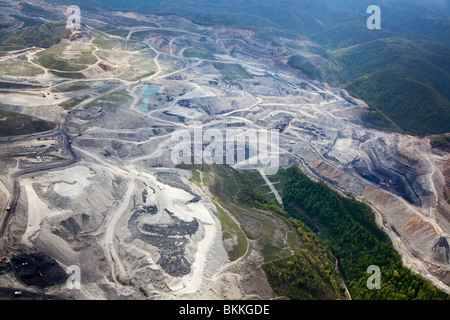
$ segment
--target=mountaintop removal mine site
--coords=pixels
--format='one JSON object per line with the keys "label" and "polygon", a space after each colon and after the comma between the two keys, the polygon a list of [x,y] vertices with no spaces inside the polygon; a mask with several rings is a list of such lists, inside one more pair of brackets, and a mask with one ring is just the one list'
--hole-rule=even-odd
{"label": "mountaintop removal mine site", "polygon": [[[386,233],[405,265],[444,292],[450,293],[449,237],[450,229],[450,206],[443,194],[448,182],[449,153],[431,147],[429,139],[365,128],[360,115],[369,109],[367,104],[350,96],[345,90],[308,79],[287,67],[288,51],[259,38],[251,30],[204,27],[179,17],[115,11],[107,13],[118,21],[138,21],[139,25],[115,25],[95,14],[85,13],[81,33],[48,48],[33,47],[0,56],[0,108],[5,112],[20,113],[32,119],[30,126],[46,128],[19,135],[0,137],[0,258],[0,286],[2,296],[11,290],[21,290],[24,298],[93,299],[275,299],[281,297],[273,289],[263,268],[268,258],[261,244],[261,221],[273,224],[271,239],[276,252],[272,261],[288,257],[297,250],[292,243],[290,227],[281,218],[262,212],[246,214],[244,223],[223,203],[213,187],[218,184],[220,175],[173,163],[173,151],[180,143],[172,137],[179,131],[193,133],[198,123],[204,129],[222,133],[225,140],[227,130],[278,130],[278,144],[266,143],[278,154],[277,165],[281,168],[297,166],[314,181],[323,181],[342,196],[354,198],[369,205],[375,213],[378,226]],[[263,168],[256,169],[267,192],[282,209],[284,204],[275,178]],[[77,291],[68,289],[66,269],[77,265],[81,273],[81,286]],[[19,15],[15,2],[2,3],[2,15]],[[235,227],[230,236],[224,231],[225,221]],[[53,5],[52,10],[65,11],[65,6]],[[237,162],[229,166],[235,169],[246,169]]]}

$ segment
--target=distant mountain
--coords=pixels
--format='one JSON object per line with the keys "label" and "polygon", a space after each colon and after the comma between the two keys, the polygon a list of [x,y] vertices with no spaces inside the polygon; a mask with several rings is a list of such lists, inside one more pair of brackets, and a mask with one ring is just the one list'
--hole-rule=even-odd
{"label": "distant mountain", "polygon": [[18,113],[2,110],[0,110],[0,137],[6,136],[19,135],[30,134],[38,132],[48,131],[54,128],[56,124],[52,122],[36,118]]}

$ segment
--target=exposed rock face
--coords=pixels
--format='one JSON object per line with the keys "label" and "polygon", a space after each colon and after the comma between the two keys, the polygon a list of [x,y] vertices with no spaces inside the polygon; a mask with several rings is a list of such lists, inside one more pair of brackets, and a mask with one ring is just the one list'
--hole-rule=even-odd
{"label": "exposed rock face", "polygon": [[436,244],[432,248],[434,255],[435,260],[439,262],[444,264],[448,264],[450,262],[449,257],[449,252],[450,248],[446,237],[441,237]]}
{"label": "exposed rock face", "polygon": [[[158,262],[166,273],[175,277],[180,277],[188,274],[191,270],[191,264],[185,257],[185,249],[189,241],[189,237],[196,233],[200,225],[196,219],[191,222],[185,222],[179,219],[171,212],[166,209],[162,213],[155,207],[135,211],[128,223],[128,227],[132,234],[134,239],[139,239],[159,249],[160,258]],[[156,215],[168,214],[168,217],[163,224],[156,216]],[[158,223],[152,222],[146,218],[146,215],[153,215],[158,219]]]}

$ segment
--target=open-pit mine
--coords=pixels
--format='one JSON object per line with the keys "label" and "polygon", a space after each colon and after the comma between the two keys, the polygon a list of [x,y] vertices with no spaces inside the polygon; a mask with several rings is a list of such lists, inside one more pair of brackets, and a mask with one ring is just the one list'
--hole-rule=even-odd
{"label": "open-pit mine", "polygon": [[[246,234],[246,245],[241,256],[230,259],[229,253],[237,241],[224,241],[219,212],[221,206],[203,182],[195,183],[193,172],[173,163],[172,152],[177,143],[172,137],[179,129],[193,132],[196,123],[201,122],[204,129],[279,130],[279,144],[271,147],[278,151],[280,168],[296,165],[313,180],[322,180],[342,195],[355,197],[373,207],[379,226],[388,234],[405,265],[444,291],[450,293],[449,238],[450,234],[450,205],[442,197],[446,182],[443,170],[448,166],[449,154],[431,147],[428,140],[406,135],[377,131],[363,127],[359,116],[369,108],[365,103],[350,96],[346,91],[308,79],[286,67],[287,51],[264,41],[247,30],[203,27],[178,17],[111,12],[111,16],[141,21],[141,26],[114,26],[87,13],[83,17],[81,34],[51,47],[12,51],[0,58],[0,70],[15,64],[22,70],[10,68],[1,75],[0,106],[2,110],[17,112],[54,123],[53,130],[0,138],[0,257],[0,284],[2,294],[8,289],[19,290],[30,297],[97,299],[271,299],[277,297],[266,279],[260,247]],[[81,287],[72,291],[67,285],[69,266],[79,266]],[[280,203],[282,199],[261,168],[260,172]],[[11,4],[3,9],[14,15],[15,6]],[[4,85],[20,83],[21,87]]]}

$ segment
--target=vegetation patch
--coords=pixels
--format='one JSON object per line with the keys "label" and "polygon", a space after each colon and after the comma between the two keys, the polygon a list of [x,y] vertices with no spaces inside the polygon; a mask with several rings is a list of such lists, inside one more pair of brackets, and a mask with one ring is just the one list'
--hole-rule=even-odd
{"label": "vegetation patch", "polygon": [[151,22],[147,21],[139,20],[131,18],[118,15],[113,16],[113,21],[119,25],[129,27],[143,26],[148,27],[158,27],[157,25]]}
{"label": "vegetation patch", "polygon": [[90,31],[91,35],[95,38],[92,43],[97,46],[101,49],[110,50],[115,47],[117,46],[117,42],[116,42],[109,37],[102,34],[96,31]]}
{"label": "vegetation patch", "polygon": [[45,9],[42,7],[26,2],[21,2],[20,5],[21,9],[19,10],[25,15],[33,17],[39,17],[44,18],[48,20],[59,20],[64,19],[64,15],[60,12],[55,10],[51,10]]}
{"label": "vegetation patch", "polygon": [[74,58],[70,59],[65,59],[61,58],[62,53],[67,49],[68,43],[60,43],[38,54],[38,63],[42,66],[46,68],[58,71],[66,72],[70,72],[81,71],[85,69],[90,65],[94,64],[98,59],[92,54],[93,50],[80,51],[80,55]]}
{"label": "vegetation patch", "polygon": [[441,135],[437,136],[431,137],[430,142],[432,147],[435,148],[442,150],[446,152],[450,152],[450,135]]}
{"label": "vegetation patch", "polygon": [[0,47],[4,47],[7,49],[15,49],[32,47],[32,46],[48,48],[55,44],[59,43],[62,39],[66,39],[70,36],[70,32],[65,27],[67,22],[63,21],[56,22],[50,21],[48,22],[42,23],[21,29],[8,33],[2,37],[0,37]]}
{"label": "vegetation patch", "polygon": [[194,183],[199,187],[201,188],[201,183],[200,172],[199,170],[193,169],[192,172],[192,178],[189,180]]}
{"label": "vegetation patch", "polygon": [[49,71],[54,75],[58,77],[70,79],[79,79],[79,80],[87,78],[81,73],[79,72],[62,72],[54,70]]}
{"label": "vegetation patch", "polygon": [[110,35],[112,35],[122,37],[127,37],[129,33],[129,31],[128,30],[118,29],[107,29],[109,30],[105,30],[104,32]]}
{"label": "vegetation patch", "polygon": [[404,132],[396,124],[380,111],[373,109],[369,111],[362,114],[361,119],[364,125],[368,128],[393,132]]}
{"label": "vegetation patch", "polygon": [[127,45],[127,49],[133,51],[137,51],[146,50],[145,53],[149,53],[153,54],[154,53],[153,50],[149,49],[149,46],[146,44],[142,42],[137,41],[129,40],[126,45]]}
{"label": "vegetation patch", "polygon": [[145,78],[147,78],[155,74],[155,71],[153,71],[139,75],[134,78],[134,81],[141,80]]}
{"label": "vegetation patch", "polygon": [[149,34],[149,31],[136,31],[138,32],[133,32],[131,36],[130,37],[131,40],[139,41],[143,41]]}
{"label": "vegetation patch", "polygon": [[51,130],[55,128],[56,124],[52,122],[36,118],[18,113],[2,110],[0,110],[0,136],[12,136],[30,134]]}
{"label": "vegetation patch", "polygon": [[[264,257],[265,264],[264,268],[271,286],[277,294],[293,299],[344,299],[341,288],[341,279],[330,250],[326,248],[319,238],[300,221],[286,218],[286,213],[278,206],[267,198],[252,181],[247,171],[241,172],[225,166],[203,167],[202,172],[209,171],[210,190],[221,206],[227,209],[239,223],[246,238],[256,241]],[[236,226],[232,227],[223,215],[221,222],[225,231],[232,229],[237,232]],[[234,236],[233,232],[224,232],[224,238]],[[242,253],[245,247],[240,247]]]}
{"label": "vegetation patch", "polygon": [[64,83],[54,87],[51,89],[55,92],[71,92],[85,90],[91,87],[96,82],[92,81],[84,81],[82,82],[78,82]]}
{"label": "vegetation patch", "polygon": [[444,198],[449,205],[450,203],[450,199],[446,191],[444,191],[443,194]]}
{"label": "vegetation patch", "polygon": [[236,223],[220,206],[216,204],[216,207],[219,213],[219,219],[221,224],[223,236],[223,241],[234,241],[236,242],[228,253],[230,261],[234,261],[241,257],[246,253],[247,247],[247,239],[245,235]]}
{"label": "vegetation patch", "polygon": [[183,51],[183,56],[186,58],[197,58],[207,60],[215,60],[215,56],[210,53],[207,51],[201,49],[195,48],[188,48]]}
{"label": "vegetation patch", "polygon": [[322,76],[319,70],[309,59],[304,56],[300,55],[296,55],[289,58],[288,63],[289,66],[298,70],[299,70],[307,76],[314,79],[322,79]]}
{"label": "vegetation patch", "polygon": [[59,104],[59,106],[65,110],[69,110],[76,106],[82,102],[89,98],[89,96],[82,96],[84,97],[80,97],[69,99]]}
{"label": "vegetation patch", "polygon": [[229,80],[248,79],[253,79],[253,75],[252,75],[239,64],[214,63],[213,64],[213,65],[216,69],[220,71],[223,76],[223,80]]}
{"label": "vegetation patch", "polygon": [[16,82],[6,82],[0,81],[0,89],[39,89],[44,88],[41,86],[28,84]]}
{"label": "vegetation patch", "polygon": [[280,208],[275,200],[270,200],[266,193],[257,188],[249,176],[247,172],[236,171],[235,174],[237,180],[241,183],[242,187],[237,197],[237,202],[254,208],[270,211],[278,215],[282,216],[286,216],[286,212]]}
{"label": "vegetation patch", "polygon": [[132,97],[128,95],[128,91],[126,89],[123,89],[112,92],[104,97],[99,98],[90,103],[85,106],[84,105],[84,109],[90,109],[90,108],[95,106],[106,107],[119,107],[125,104],[130,101],[131,101]]}
{"label": "vegetation patch", "polygon": [[264,267],[271,285],[275,292],[280,295],[295,300],[303,300],[320,299],[333,300],[345,298],[344,291],[338,268],[336,268],[333,255],[329,249],[321,243],[320,239],[314,234],[299,220],[292,219],[291,222],[303,246],[296,254],[290,257],[268,263]]}
{"label": "vegetation patch", "polygon": [[31,77],[39,75],[44,73],[44,70],[40,68],[33,65],[27,61],[19,59],[12,59],[10,60],[5,60],[0,62],[0,76],[14,76]]}

